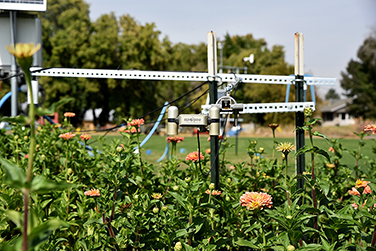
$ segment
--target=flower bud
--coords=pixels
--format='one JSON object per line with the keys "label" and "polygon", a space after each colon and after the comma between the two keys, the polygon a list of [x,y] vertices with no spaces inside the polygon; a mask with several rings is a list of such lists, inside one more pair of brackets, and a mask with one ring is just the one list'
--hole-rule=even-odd
{"label": "flower bud", "polygon": [[42,161],[43,160],[47,159],[46,158],[46,157],[43,153],[41,156]]}
{"label": "flower bud", "polygon": [[24,136],[24,140],[27,141],[28,140],[28,136]]}
{"label": "flower bud", "polygon": [[18,134],[17,136],[16,134],[14,137],[14,140],[18,140],[19,138]]}
{"label": "flower bud", "polygon": [[70,168],[69,167],[67,171],[68,175],[69,175],[73,173],[73,170]]}
{"label": "flower bud", "polygon": [[309,118],[310,117],[312,116],[313,112],[311,108],[308,107],[304,109],[304,116]]}
{"label": "flower bud", "polygon": [[116,148],[116,151],[120,153],[121,152],[123,151],[123,147],[119,146]]}
{"label": "flower bud", "polygon": [[225,199],[226,201],[230,201],[232,199],[228,196],[226,196]]}
{"label": "flower bud", "polygon": [[190,177],[186,177],[185,180],[185,182],[189,183],[191,180],[191,178]]}
{"label": "flower bud", "polygon": [[295,249],[296,248],[292,245],[288,245],[287,247],[287,251],[294,251]]}
{"label": "flower bud", "polygon": [[211,190],[214,190],[215,188],[215,184],[213,183],[212,182],[209,186],[210,191]]}
{"label": "flower bud", "polygon": [[232,181],[232,179],[231,178],[227,178],[227,183],[231,183]]}
{"label": "flower bud", "polygon": [[165,212],[168,210],[168,206],[166,205],[165,204],[162,208],[162,211]]}
{"label": "flower bud", "polygon": [[179,190],[179,186],[177,185],[175,185],[172,187],[174,191],[178,191]]}
{"label": "flower bud", "polygon": [[181,251],[183,247],[182,246],[181,242],[178,242],[175,244],[174,251]]}
{"label": "flower bud", "polygon": [[159,212],[159,208],[158,207],[154,207],[152,211],[153,211],[153,213],[157,214]]}

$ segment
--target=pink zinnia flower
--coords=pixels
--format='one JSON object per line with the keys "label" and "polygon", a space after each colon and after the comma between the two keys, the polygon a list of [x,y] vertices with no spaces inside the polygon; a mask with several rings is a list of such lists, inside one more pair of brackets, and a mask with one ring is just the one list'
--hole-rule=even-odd
{"label": "pink zinnia flower", "polygon": [[365,125],[364,132],[372,132],[372,134],[376,134],[376,126],[375,124],[371,124],[366,126]]}
{"label": "pink zinnia flower", "polygon": [[371,188],[367,185],[364,189],[362,194],[371,194],[372,192]]}
{"label": "pink zinnia flower", "polygon": [[233,164],[232,166],[231,164],[230,169],[235,170],[236,168]]}
{"label": "pink zinnia flower", "polygon": [[86,141],[91,139],[91,135],[85,133],[81,135],[80,134],[80,138],[82,141]]}
{"label": "pink zinnia flower", "polygon": [[271,208],[273,203],[272,198],[269,194],[260,192],[245,192],[240,198],[240,205],[247,207],[248,210],[255,210],[260,208],[261,210],[265,207]]}
{"label": "pink zinnia flower", "polygon": [[[226,138],[221,135],[219,135],[218,138],[218,140],[221,140],[223,137],[223,140],[226,140]],[[212,140],[211,139],[211,136],[209,136],[207,140],[208,141]]]}
{"label": "pink zinnia flower", "polygon": [[66,117],[74,117],[75,115],[75,113],[71,112],[65,112],[64,115]]}
{"label": "pink zinnia flower", "polygon": [[[215,196],[223,194],[222,193],[222,192],[218,190],[212,190],[211,193],[211,195]],[[205,194],[206,192],[206,194],[210,194],[210,190],[206,190]]]}
{"label": "pink zinnia flower", "polygon": [[134,119],[130,122],[126,124],[129,126],[140,126],[144,124],[144,119],[142,118],[140,119]]}
{"label": "pink zinnia flower", "polygon": [[70,132],[62,134],[60,134],[59,137],[65,140],[68,140],[76,136],[74,135],[76,134],[74,134]]}
{"label": "pink zinnia flower", "polygon": [[351,195],[358,196],[360,196],[360,194],[358,190],[354,187],[353,186],[352,190],[350,190],[347,192]]}
{"label": "pink zinnia flower", "polygon": [[200,152],[199,154],[196,150],[195,152],[190,153],[186,156],[186,160],[189,161],[195,161],[200,159],[204,159],[204,157],[202,153]]}
{"label": "pink zinnia flower", "polygon": [[179,143],[183,141],[184,139],[184,137],[181,137],[175,136],[173,137],[167,137],[167,139],[168,143],[175,142],[175,143]]}
{"label": "pink zinnia flower", "polygon": [[98,189],[93,189],[86,191],[84,194],[84,195],[92,197],[99,197],[100,195],[100,193]]}

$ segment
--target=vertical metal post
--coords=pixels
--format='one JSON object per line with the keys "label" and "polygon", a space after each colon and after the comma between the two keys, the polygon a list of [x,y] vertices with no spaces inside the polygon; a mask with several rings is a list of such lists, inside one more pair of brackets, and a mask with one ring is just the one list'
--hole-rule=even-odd
{"label": "vertical metal post", "polygon": [[[18,87],[17,78],[12,76],[11,80],[11,94],[12,92],[11,101],[11,115],[12,117],[17,116],[17,105]],[[16,11],[11,10],[10,13],[10,32],[11,42],[15,47],[16,39]],[[13,76],[16,75],[17,71],[16,59],[12,54],[11,56],[11,68],[10,75]]]}
{"label": "vertical metal post", "polygon": [[[303,33],[295,33],[295,102],[304,102],[304,84],[305,86],[304,79],[304,58],[303,54],[304,50],[303,43]],[[302,174],[305,170],[305,154],[300,154],[296,159],[296,174]],[[296,151],[305,146],[304,130],[299,128],[296,132]],[[296,127],[302,127],[304,124],[304,112],[296,112]],[[304,188],[304,179],[297,179],[297,188]]]}
{"label": "vertical metal post", "polygon": [[[210,97],[209,104],[215,104],[218,98],[217,83],[216,79],[217,71],[217,47],[216,36],[215,32],[210,31],[212,32],[208,32],[207,37],[208,43],[207,47],[208,59],[208,69],[209,79],[209,99]],[[215,184],[215,189],[219,189],[219,160],[218,151],[219,153],[218,136],[216,135],[210,136],[211,162],[211,168],[212,166],[211,175],[211,182]]]}

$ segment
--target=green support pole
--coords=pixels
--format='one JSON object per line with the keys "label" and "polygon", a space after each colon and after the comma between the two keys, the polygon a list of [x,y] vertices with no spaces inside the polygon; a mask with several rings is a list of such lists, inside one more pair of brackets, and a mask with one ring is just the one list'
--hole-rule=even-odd
{"label": "green support pole", "polygon": [[[211,175],[211,183],[215,183],[215,189],[218,190],[219,188],[219,158],[218,154],[219,150],[219,143],[218,136],[210,136],[210,146],[211,152],[210,156],[211,160],[211,168],[212,166]],[[218,98],[217,95],[217,82],[212,80],[209,84],[209,92],[210,104],[214,104]]]}
{"label": "green support pole", "polygon": [[[209,80],[210,80],[209,85],[209,104],[215,104],[218,98],[217,83],[216,79],[217,71],[217,49],[216,34],[213,32],[208,32],[207,36],[208,40],[208,74],[210,75]],[[211,160],[211,183],[215,183],[215,189],[218,190],[219,188],[219,158],[218,154],[219,150],[218,139],[218,135],[210,135],[210,146],[211,152],[210,156]]]}
{"label": "green support pole", "polygon": [[[295,98],[296,102],[304,102],[304,76],[299,75],[295,75]],[[300,148],[304,147],[305,143],[304,130],[302,129],[297,129],[296,132],[296,148],[297,152]],[[305,154],[300,154],[302,155],[297,156],[296,163],[296,174],[302,174],[305,170]],[[296,112],[296,127],[303,127],[304,123],[304,112]],[[298,179],[297,182],[297,188],[303,188],[304,186],[304,180],[302,179]]]}

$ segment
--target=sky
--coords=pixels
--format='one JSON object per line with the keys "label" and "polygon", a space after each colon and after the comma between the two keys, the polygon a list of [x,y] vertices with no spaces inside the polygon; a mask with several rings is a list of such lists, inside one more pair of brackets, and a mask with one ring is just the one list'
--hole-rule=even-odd
{"label": "sky", "polygon": [[160,39],[167,36],[171,42],[176,43],[197,44],[201,42],[207,43],[207,32],[215,31],[218,41],[228,33],[230,36],[252,34],[255,39],[264,39],[270,49],[275,45],[282,45],[285,50],[285,61],[294,66],[294,33],[299,32],[304,34],[304,72],[315,77],[324,77],[337,78],[336,87],[328,86],[319,88],[319,95],[323,97],[330,88],[335,88],[338,94],[344,93],[340,88],[341,72],[345,72],[350,59],[357,60],[356,54],[359,48],[372,31],[376,31],[376,0],[317,0],[313,1],[293,0],[282,1],[278,0],[192,0],[188,1],[172,0],[85,0],[90,6],[90,19],[94,21],[103,14],[114,12],[116,16],[130,15],[141,24],[150,23],[155,23],[156,27],[162,34]]}

